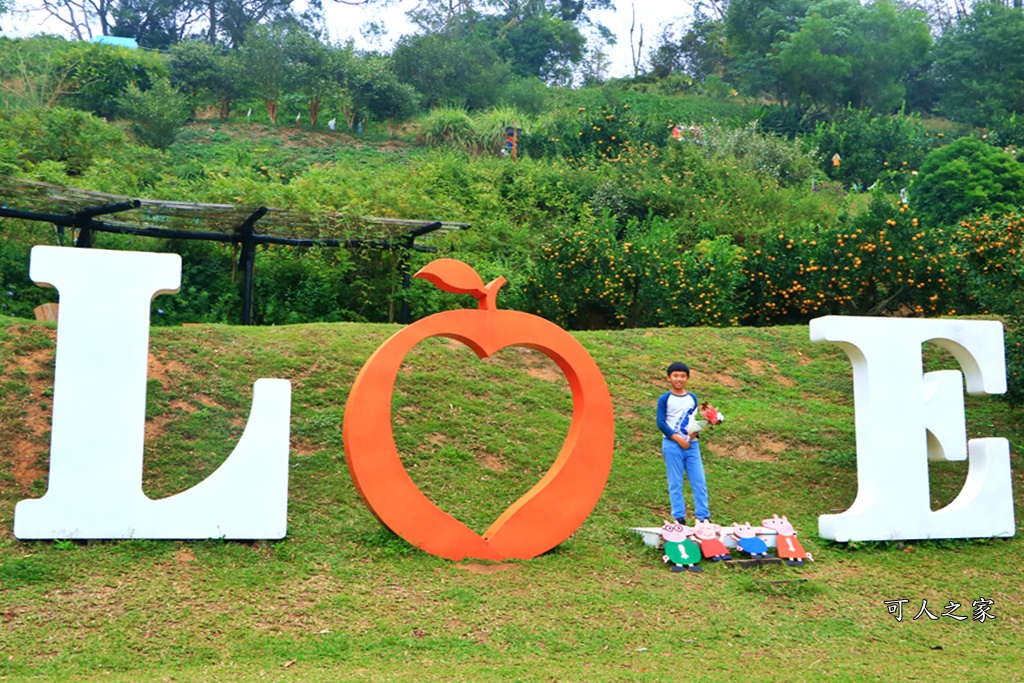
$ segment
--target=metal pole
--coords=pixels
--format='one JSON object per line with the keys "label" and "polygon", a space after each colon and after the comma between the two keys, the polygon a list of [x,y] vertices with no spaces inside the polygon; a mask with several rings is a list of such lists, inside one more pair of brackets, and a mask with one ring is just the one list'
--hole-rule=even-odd
{"label": "metal pole", "polygon": [[236,229],[241,247],[240,261],[244,272],[242,325],[252,325],[252,308],[254,284],[254,266],[256,241],[254,237],[254,227],[256,222],[267,213],[267,207],[261,207]]}
{"label": "metal pole", "polygon": [[410,314],[410,305],[408,297],[409,290],[411,286],[411,278],[409,262],[409,250],[414,247],[415,236],[407,240],[405,249],[401,252],[402,290],[402,295],[401,324],[409,324]]}

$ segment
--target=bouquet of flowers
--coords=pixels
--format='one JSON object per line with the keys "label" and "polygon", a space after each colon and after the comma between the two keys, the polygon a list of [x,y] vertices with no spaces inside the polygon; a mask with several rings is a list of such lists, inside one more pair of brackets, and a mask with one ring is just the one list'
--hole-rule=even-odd
{"label": "bouquet of flowers", "polygon": [[695,427],[692,431],[699,431],[708,426],[714,426],[720,424],[724,421],[724,414],[707,402],[703,402],[698,409],[698,414],[704,418],[695,421]]}

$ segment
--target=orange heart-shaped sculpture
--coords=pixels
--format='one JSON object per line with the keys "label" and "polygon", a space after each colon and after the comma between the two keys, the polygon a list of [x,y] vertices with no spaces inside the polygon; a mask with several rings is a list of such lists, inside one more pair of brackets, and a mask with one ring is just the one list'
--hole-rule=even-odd
{"label": "orange heart-shaped sculpture", "polygon": [[[347,465],[361,497],[375,515],[398,535],[425,552],[457,561],[467,557],[490,560],[529,559],[557,546],[578,528],[597,504],[610,472],[614,442],[614,418],[609,390],[595,362],[577,340],[555,324],[533,315],[497,309],[496,296],[505,279],[500,277],[486,286],[471,267],[454,259],[439,259],[415,274],[450,292],[472,294],[478,301],[479,309],[442,312],[428,317],[399,331],[377,349],[362,368],[353,385],[345,410],[343,436]],[[557,364],[568,380],[573,396],[573,414],[568,435],[555,461],[541,480],[497,518],[482,537],[439,508],[418,489],[401,462],[393,437],[391,410],[393,387],[403,359],[414,346],[429,337],[447,337],[463,342],[482,359],[508,346],[521,346],[542,352]]]}

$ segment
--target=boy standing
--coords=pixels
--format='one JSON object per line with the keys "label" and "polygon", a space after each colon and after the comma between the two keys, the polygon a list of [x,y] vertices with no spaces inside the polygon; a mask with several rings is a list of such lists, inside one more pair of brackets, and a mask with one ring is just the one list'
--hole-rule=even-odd
{"label": "boy standing", "polygon": [[708,504],[708,493],[696,431],[695,414],[699,405],[695,394],[685,391],[690,373],[688,366],[680,362],[674,362],[666,368],[670,390],[658,398],[657,406],[657,426],[663,434],[662,452],[665,459],[672,516],[680,523],[685,523],[685,503],[683,495],[684,475],[689,478],[693,493],[696,519],[702,521],[711,519]]}

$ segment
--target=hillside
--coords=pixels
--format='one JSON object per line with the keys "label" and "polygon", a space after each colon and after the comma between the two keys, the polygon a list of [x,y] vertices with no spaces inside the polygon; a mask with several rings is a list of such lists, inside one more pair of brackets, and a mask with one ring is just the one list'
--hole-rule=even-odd
{"label": "hillside", "polygon": [[[1021,539],[837,545],[817,539],[816,515],[848,508],[856,492],[850,365],[838,347],[809,343],[807,327],[603,331],[574,333],[605,373],[616,412],[616,452],[609,483],[593,514],[571,539],[537,560],[499,564],[445,561],[424,555],[380,526],[356,495],[342,453],[341,424],[349,388],[363,362],[397,326],[347,323],[248,328],[213,325],[153,328],[147,406],[145,492],[160,498],[198,483],[226,457],[242,432],[256,378],[282,377],[293,381],[289,535],[281,542],[19,542],[10,535],[15,502],[45,493],[55,330],[51,323],[0,321],[0,368],[4,390],[0,423],[0,678],[63,680],[557,680],[606,681],[662,680],[685,669],[691,679],[886,680],[898,678],[1019,681],[1024,605],[1020,587]],[[394,410],[396,439],[413,479],[440,506],[479,531],[541,476],[556,452],[569,419],[568,388],[556,366],[535,351],[509,348],[484,363],[455,341],[433,340],[409,356],[397,383]],[[787,513],[816,561],[800,569],[707,567],[702,575],[672,574],[626,527],[658,524],[668,513],[663,470],[653,418],[654,399],[664,389],[663,366],[682,358],[694,368],[691,389],[723,410],[728,419],[702,441],[714,518],[723,524]],[[1024,477],[1019,452],[1024,412],[996,399],[968,397],[968,428],[971,436],[1004,436],[1011,440],[1015,481]],[[993,600],[994,621],[912,619],[925,599],[936,616],[953,599],[966,617],[979,596]],[[965,479],[966,463],[931,465],[935,508],[952,500]],[[883,600],[909,599],[901,624],[887,613]],[[952,367],[952,359],[935,348],[927,352],[927,368]],[[1024,508],[1018,491],[1016,510],[1019,526]]]}

